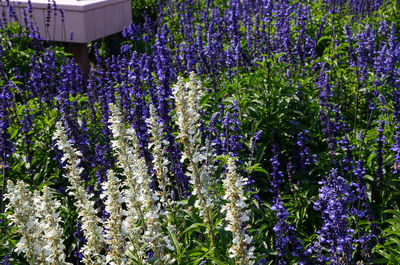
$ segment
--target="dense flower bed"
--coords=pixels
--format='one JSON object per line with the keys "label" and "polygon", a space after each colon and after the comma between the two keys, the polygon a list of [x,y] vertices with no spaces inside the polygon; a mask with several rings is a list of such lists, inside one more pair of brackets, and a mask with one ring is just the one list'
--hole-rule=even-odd
{"label": "dense flower bed", "polygon": [[[44,41],[37,32],[29,7],[21,14],[17,14],[7,1],[0,20],[0,181],[1,185],[0,234],[0,259],[3,264],[349,264],[398,264],[400,260],[399,166],[400,162],[400,95],[399,91],[400,23],[399,3],[394,1],[206,0],[168,0],[148,8],[157,12],[139,18],[114,39],[114,47],[90,45],[90,73],[84,76],[66,48]],[[63,11],[49,4],[48,25],[55,19],[64,20]]]}

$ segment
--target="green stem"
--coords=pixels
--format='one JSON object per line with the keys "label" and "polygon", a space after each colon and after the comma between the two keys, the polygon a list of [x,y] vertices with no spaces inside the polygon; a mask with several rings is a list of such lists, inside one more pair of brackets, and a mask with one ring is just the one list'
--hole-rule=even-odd
{"label": "green stem", "polygon": [[2,187],[1,196],[0,201],[1,199],[0,209],[0,213],[4,213],[4,198],[3,198],[5,191],[5,187],[6,177],[5,162],[4,164],[0,164],[1,167],[2,165]]}

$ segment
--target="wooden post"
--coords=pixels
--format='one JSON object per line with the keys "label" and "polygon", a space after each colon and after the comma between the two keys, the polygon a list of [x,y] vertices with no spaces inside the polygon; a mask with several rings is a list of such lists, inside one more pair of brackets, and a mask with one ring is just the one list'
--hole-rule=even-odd
{"label": "wooden post", "polygon": [[89,73],[88,51],[88,47],[87,43],[70,43],[70,50],[74,57],[75,61],[79,64],[84,75],[87,77]]}

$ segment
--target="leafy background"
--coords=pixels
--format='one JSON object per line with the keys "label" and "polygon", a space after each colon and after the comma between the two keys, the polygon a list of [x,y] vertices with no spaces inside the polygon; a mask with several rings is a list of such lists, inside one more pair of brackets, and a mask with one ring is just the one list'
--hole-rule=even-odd
{"label": "leafy background", "polygon": [[[0,105],[2,185],[8,179],[26,181],[35,190],[48,185],[58,191],[56,196],[61,200],[68,260],[76,263],[76,251],[79,240],[76,229],[77,216],[72,199],[64,193],[67,185],[52,137],[55,121],[62,120],[66,123],[68,135],[85,155],[83,163],[88,190],[96,196],[100,193],[97,183],[114,161],[110,151],[110,133],[105,126],[109,112],[107,102],[119,102],[126,121],[144,135],[143,118],[154,94],[160,111],[173,109],[169,90],[179,75],[187,77],[190,71],[196,72],[208,93],[202,100],[204,133],[219,146],[218,155],[226,155],[228,151],[236,151],[240,158],[242,174],[250,177],[248,194],[252,199],[248,206],[252,211],[250,234],[254,236],[253,243],[256,248],[256,259],[259,264],[296,264],[303,258],[298,253],[290,233],[300,240],[304,251],[309,250],[315,263],[352,264],[361,261],[365,264],[397,264],[400,260],[400,240],[399,181],[397,169],[400,162],[399,119],[399,5],[394,1],[220,1],[134,1],[132,5],[133,23],[120,34],[89,44],[91,72],[85,77],[72,60],[67,46],[57,46],[36,36],[27,24],[17,24],[13,16],[4,18],[12,24],[0,24],[0,84],[1,88]],[[343,203],[346,213],[346,229],[353,228],[350,255],[351,261],[332,262],[336,250],[326,244],[322,254],[327,260],[318,261],[318,256],[312,249],[321,238],[319,230],[329,221],[322,212],[316,210],[315,203],[321,200],[321,180],[327,179],[333,167],[351,188],[354,199]],[[176,245],[176,257],[179,264],[230,264],[226,247],[230,241],[229,234],[222,230],[217,231],[218,245],[212,250],[209,239],[200,237],[206,230],[196,212],[188,211],[173,223],[181,228]],[[11,256],[12,264],[24,264],[24,257],[13,252],[19,237],[3,218],[1,229],[0,258]],[[354,213],[362,197],[357,189],[359,182],[365,186],[364,218]],[[288,214],[284,218],[277,214],[277,198],[281,199]],[[361,182],[354,173],[359,160],[366,170]],[[176,130],[174,120],[166,118],[171,126],[165,133],[175,134]],[[182,205],[193,206],[193,198],[181,197]],[[368,235],[370,254],[366,255],[363,235]],[[209,133],[210,121],[215,114],[218,122]],[[256,133],[261,130],[262,134],[256,145],[252,142]],[[224,218],[216,212],[216,223]],[[279,193],[274,192],[273,185],[279,185]]]}

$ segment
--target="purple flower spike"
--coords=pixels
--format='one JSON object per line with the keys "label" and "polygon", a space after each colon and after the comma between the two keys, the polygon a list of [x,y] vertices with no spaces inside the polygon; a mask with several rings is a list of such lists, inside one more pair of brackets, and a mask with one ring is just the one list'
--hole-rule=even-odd
{"label": "purple flower spike", "polygon": [[7,252],[4,257],[1,263],[1,265],[11,265],[9,258],[10,258],[9,253]]}
{"label": "purple flower spike", "polygon": [[[331,264],[343,264],[342,261],[345,260],[350,264],[352,259],[352,253],[354,249],[353,245],[354,241],[354,230],[349,227],[349,219],[350,213],[348,206],[355,201],[355,197],[347,181],[342,177],[337,175],[337,169],[332,169],[327,179],[319,182],[322,186],[319,190],[319,198],[314,204],[314,209],[322,212],[323,223],[322,227],[317,231],[318,239],[310,250],[316,253],[316,255],[318,262],[328,262]],[[323,251],[323,248],[328,251]]]}

